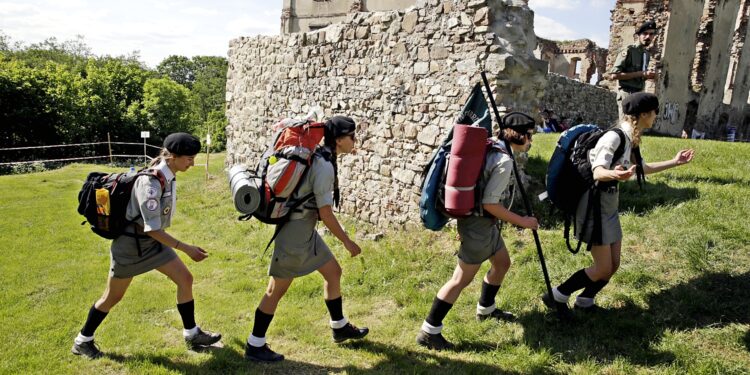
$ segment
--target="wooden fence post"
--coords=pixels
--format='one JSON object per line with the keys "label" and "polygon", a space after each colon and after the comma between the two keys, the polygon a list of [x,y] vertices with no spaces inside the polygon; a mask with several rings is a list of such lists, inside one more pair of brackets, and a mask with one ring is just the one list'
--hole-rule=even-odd
{"label": "wooden fence post", "polygon": [[113,159],[111,145],[111,141],[110,134],[108,131],[107,135],[108,139],[108,144],[109,154],[110,164],[113,164]]}

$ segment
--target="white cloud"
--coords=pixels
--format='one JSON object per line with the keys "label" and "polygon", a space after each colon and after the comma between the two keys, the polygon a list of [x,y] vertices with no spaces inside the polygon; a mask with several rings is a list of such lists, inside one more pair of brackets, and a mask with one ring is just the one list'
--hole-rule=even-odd
{"label": "white cloud", "polygon": [[532,10],[545,8],[549,9],[568,10],[578,8],[581,4],[581,0],[529,0],[529,6]]}
{"label": "white cloud", "polygon": [[575,31],[560,23],[547,17],[535,15],[534,26],[535,34],[546,39],[559,40],[568,40],[581,38]]}
{"label": "white cloud", "polygon": [[613,9],[615,4],[615,0],[589,0],[590,6],[596,8],[606,8],[610,10]]}

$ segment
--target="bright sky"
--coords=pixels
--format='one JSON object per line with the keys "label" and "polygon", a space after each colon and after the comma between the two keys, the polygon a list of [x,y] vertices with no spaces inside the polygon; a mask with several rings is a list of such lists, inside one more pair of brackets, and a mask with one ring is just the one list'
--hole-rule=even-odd
{"label": "bright sky", "polygon": [[[0,0],[0,30],[14,41],[21,41],[27,44],[39,42],[54,35],[60,42],[81,35],[96,55],[126,55],[138,50],[142,60],[152,68],[169,55],[209,55],[226,56],[229,40],[241,36],[279,34],[282,0],[216,0],[211,2],[192,0],[131,0],[127,1],[95,0]],[[556,40],[588,38],[605,48],[608,44],[609,16],[615,0],[530,0],[530,6],[535,12],[535,31],[540,36]]]}

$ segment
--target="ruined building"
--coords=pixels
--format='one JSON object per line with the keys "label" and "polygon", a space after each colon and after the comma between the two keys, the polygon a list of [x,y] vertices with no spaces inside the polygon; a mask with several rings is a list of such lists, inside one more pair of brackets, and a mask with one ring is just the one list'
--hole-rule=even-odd
{"label": "ruined building", "polygon": [[[549,72],[560,75],[586,83],[596,84],[603,79],[603,75],[606,70],[606,65],[608,50],[597,46],[594,42],[588,39],[582,39],[571,41],[555,41],[537,37],[538,45],[534,52],[535,56],[540,59],[548,62],[549,66]],[[596,75],[596,82],[592,82],[592,78]]]}
{"label": "ruined building", "polygon": [[332,24],[344,21],[348,14],[356,12],[365,12],[386,11],[404,9],[415,4],[415,0],[283,0],[281,23],[281,33],[286,34],[318,30]]}
{"label": "ruined building", "polygon": [[736,129],[736,138],[746,140],[750,137],[750,45],[745,43],[749,31],[747,25],[750,14],[750,0],[618,0],[612,13],[612,21],[608,64],[612,64],[619,50],[634,41],[634,29],[645,20],[654,19],[661,30],[652,48],[651,68],[659,69],[660,75],[655,82],[647,84],[646,90],[658,94],[661,100],[660,115],[654,130],[661,134],[678,135],[685,129],[689,134],[694,129],[706,133],[707,138],[726,139],[731,127]]}

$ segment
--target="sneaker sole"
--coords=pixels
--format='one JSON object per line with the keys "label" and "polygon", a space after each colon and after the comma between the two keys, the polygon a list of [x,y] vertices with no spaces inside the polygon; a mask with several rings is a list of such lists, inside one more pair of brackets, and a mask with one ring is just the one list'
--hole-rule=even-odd
{"label": "sneaker sole", "polygon": [[200,348],[207,347],[217,343],[221,341],[222,337],[220,334],[215,340],[205,343],[197,344],[199,343],[191,343],[186,341],[186,345],[187,345],[189,349]]}
{"label": "sneaker sole", "polygon": [[341,339],[334,339],[334,343],[339,344],[343,343],[349,340],[360,340],[366,337],[369,333],[369,331],[363,335],[359,337],[349,337]]}
{"label": "sneaker sole", "polygon": [[278,359],[270,360],[265,360],[253,357],[247,356],[248,355],[243,355],[244,359],[247,360],[254,362],[265,363],[271,363],[280,362],[284,360],[285,359],[283,355]]}
{"label": "sneaker sole", "polygon": [[71,347],[71,353],[75,355],[83,357],[89,359],[97,359],[103,356],[103,353],[100,352],[98,355],[91,357],[92,356],[88,356],[78,351],[73,347],[72,349]]}

